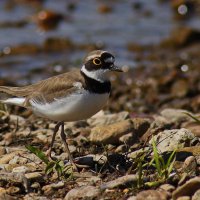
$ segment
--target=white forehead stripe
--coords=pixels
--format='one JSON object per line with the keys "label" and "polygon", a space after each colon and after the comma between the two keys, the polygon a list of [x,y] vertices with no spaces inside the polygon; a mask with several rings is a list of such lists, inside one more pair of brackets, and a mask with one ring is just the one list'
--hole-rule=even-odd
{"label": "white forehead stripe", "polygon": [[104,61],[104,62],[109,63],[114,63],[115,60],[114,57],[108,57],[110,58],[106,58]]}
{"label": "white forehead stripe", "polygon": [[87,56],[86,61],[93,59],[100,56],[102,54],[106,52],[107,51],[101,51],[101,53],[99,54],[94,54]]}

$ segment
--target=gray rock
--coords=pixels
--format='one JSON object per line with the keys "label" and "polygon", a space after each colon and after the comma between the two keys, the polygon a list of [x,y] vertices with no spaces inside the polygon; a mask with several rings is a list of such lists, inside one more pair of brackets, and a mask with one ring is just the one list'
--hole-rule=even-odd
{"label": "gray rock", "polygon": [[92,186],[83,186],[76,188],[69,191],[65,197],[64,200],[71,200],[84,199],[82,200],[92,199],[100,195],[100,193],[101,193],[99,188]]}
{"label": "gray rock", "polygon": [[175,200],[179,197],[184,196],[189,196],[191,197],[196,191],[200,189],[200,177],[196,177],[192,179],[191,179],[188,181],[183,185],[177,188],[172,194],[172,196],[173,200]]}
{"label": "gray rock", "polygon": [[127,176],[123,176],[116,179],[112,181],[110,181],[106,183],[104,183],[100,186],[101,190],[110,189],[124,185],[124,186],[127,185],[132,184],[130,185],[136,184],[138,180],[138,176],[136,175],[125,175]]}
{"label": "gray rock", "polygon": [[[196,137],[188,130],[183,128],[181,129],[164,130],[164,131],[159,133],[158,135],[154,136],[154,139],[157,145],[158,150],[162,153],[168,151],[172,151],[175,149],[184,148],[182,147],[190,146],[190,142]],[[152,144],[153,140],[153,138],[148,142],[151,144]]]}
{"label": "gray rock", "polygon": [[[167,121],[174,123],[180,123],[188,120],[192,120],[191,119],[187,114],[186,116],[185,112],[190,113],[186,110],[180,109],[176,109],[169,108],[162,110],[160,114],[162,114],[160,115],[167,119]],[[190,114],[192,114],[191,112]]]}

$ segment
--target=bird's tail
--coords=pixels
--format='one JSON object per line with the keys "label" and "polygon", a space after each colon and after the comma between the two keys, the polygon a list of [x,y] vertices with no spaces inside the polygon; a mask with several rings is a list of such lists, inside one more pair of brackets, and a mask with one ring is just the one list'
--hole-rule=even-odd
{"label": "bird's tail", "polygon": [[26,99],[23,95],[23,90],[18,87],[14,87],[0,86],[0,102],[2,103],[15,105],[22,106],[24,105]]}

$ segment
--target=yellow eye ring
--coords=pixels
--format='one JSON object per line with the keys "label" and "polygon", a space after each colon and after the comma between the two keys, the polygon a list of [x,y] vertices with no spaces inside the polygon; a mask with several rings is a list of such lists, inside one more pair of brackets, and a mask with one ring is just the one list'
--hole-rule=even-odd
{"label": "yellow eye ring", "polygon": [[93,64],[97,65],[101,65],[101,60],[98,58],[94,58],[93,60]]}

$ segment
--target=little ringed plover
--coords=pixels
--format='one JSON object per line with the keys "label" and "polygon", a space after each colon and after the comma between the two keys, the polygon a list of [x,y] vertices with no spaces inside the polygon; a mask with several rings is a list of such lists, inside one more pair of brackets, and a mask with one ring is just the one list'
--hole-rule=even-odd
{"label": "little ringed plover", "polygon": [[0,95],[1,103],[10,104],[21,106],[32,110],[37,115],[57,122],[54,131],[48,155],[51,157],[51,152],[56,135],[61,125],[61,137],[69,157],[69,159],[73,166],[76,167],[69,150],[66,140],[66,136],[64,132],[64,122],[76,121],[86,119],[100,111],[107,101],[109,97],[111,89],[111,84],[109,80],[109,74],[113,71],[123,71],[114,65],[115,57],[107,51],[97,50],[89,53],[85,59],[81,70],[76,70],[58,75],[41,81],[34,84],[22,87],[14,87],[0,86],[0,92],[8,95],[7,97],[2,99]]}

